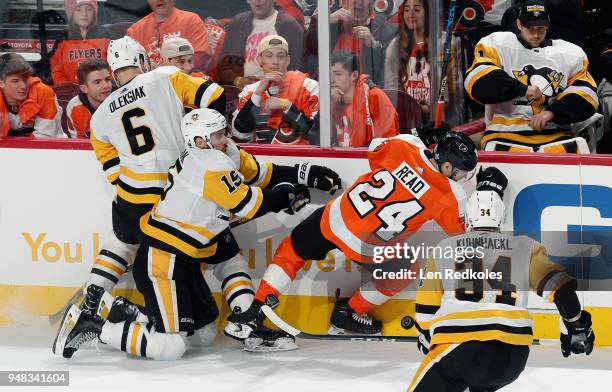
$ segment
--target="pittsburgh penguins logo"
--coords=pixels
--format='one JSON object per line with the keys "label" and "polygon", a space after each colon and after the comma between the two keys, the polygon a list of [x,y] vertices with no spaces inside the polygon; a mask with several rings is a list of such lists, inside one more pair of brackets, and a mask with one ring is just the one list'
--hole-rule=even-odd
{"label": "pittsburgh penguins logo", "polygon": [[530,103],[524,100],[519,100],[515,101],[515,105],[523,105],[530,104],[533,110],[533,113],[536,114],[540,112],[549,99],[559,94],[562,90],[562,83],[565,79],[565,75],[558,71],[548,67],[536,68],[533,65],[529,64],[524,66],[521,70],[513,70],[512,72],[515,78],[525,85],[539,87],[543,95],[540,99]]}

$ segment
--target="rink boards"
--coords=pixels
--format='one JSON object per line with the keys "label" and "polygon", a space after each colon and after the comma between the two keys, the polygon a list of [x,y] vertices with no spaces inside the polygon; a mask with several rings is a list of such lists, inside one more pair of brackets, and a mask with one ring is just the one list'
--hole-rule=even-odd
{"label": "rink boards", "polygon": [[[33,324],[46,322],[46,315],[55,313],[86,279],[96,254],[111,228],[110,205],[114,192],[103,177],[101,169],[86,141],[0,140],[0,257],[2,268],[0,276],[0,324]],[[537,156],[516,154],[511,157],[494,153],[482,153],[482,165],[496,165],[509,177],[505,198],[507,209],[506,229],[522,233],[567,232],[567,243],[562,247],[557,243],[547,248],[552,257],[584,249],[590,266],[590,290],[581,293],[583,303],[592,311],[599,344],[612,345],[612,306],[612,295],[607,288],[612,280],[612,256],[612,226],[612,158],[593,156]],[[360,276],[354,264],[346,261],[341,253],[333,252],[324,260],[309,262],[301,278],[295,282],[279,310],[286,320],[310,332],[320,333],[327,329],[334,293],[338,288],[348,297],[360,284]],[[345,185],[350,185],[357,176],[368,170],[365,151],[325,149],[302,147],[281,150],[266,145],[246,148],[261,160],[270,160],[278,164],[292,164],[303,161],[329,166],[340,173]],[[235,232],[253,277],[260,278],[281,239],[299,222],[299,218],[281,215],[265,217],[237,228]],[[414,285],[374,313],[385,322],[384,334],[413,333],[400,329],[399,320],[414,313]],[[530,302],[536,324],[535,337],[556,339],[558,335],[558,319],[549,304],[532,295]],[[611,232],[610,241],[596,241],[603,246],[592,245],[586,233],[594,231],[605,234]],[[118,287],[121,292],[139,299],[128,276]],[[322,204],[330,197],[315,191],[313,203]],[[210,286],[218,293],[220,284],[206,272]],[[474,189],[474,182],[463,185],[468,193]],[[435,230],[434,224],[429,224],[424,230]],[[546,244],[547,238],[542,235],[539,239]]]}

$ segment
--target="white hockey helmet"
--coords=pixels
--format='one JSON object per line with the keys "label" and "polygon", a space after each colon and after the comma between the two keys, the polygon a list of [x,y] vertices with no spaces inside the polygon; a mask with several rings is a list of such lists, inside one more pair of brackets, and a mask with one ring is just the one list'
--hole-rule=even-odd
{"label": "white hockey helmet", "polygon": [[107,52],[107,60],[113,73],[124,67],[138,67],[143,72],[148,72],[150,69],[149,59],[143,46],[139,42],[128,36],[123,36],[125,37],[110,41]]}
{"label": "white hockey helmet", "polygon": [[215,110],[207,108],[199,108],[191,111],[184,116],[181,122],[181,131],[185,140],[186,147],[191,148],[196,148],[195,142],[195,138],[199,137],[203,138],[209,148],[214,148],[212,144],[213,135],[219,131],[223,130],[226,136],[228,133],[228,125],[225,116]]}
{"label": "white hockey helmet", "polygon": [[505,206],[500,196],[495,191],[475,191],[470,197],[466,206],[466,224],[468,231],[477,228],[500,228],[504,221],[505,217]]}

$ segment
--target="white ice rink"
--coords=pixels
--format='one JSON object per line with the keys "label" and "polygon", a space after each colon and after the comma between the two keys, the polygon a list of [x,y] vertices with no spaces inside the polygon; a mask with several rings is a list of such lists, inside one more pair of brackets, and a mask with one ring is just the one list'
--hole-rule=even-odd
{"label": "white ice rink", "polygon": [[[220,336],[211,348],[188,352],[183,359],[173,362],[160,362],[131,358],[125,354],[102,347],[99,355],[89,343],[70,360],[54,357],[50,349],[55,332],[52,328],[0,327],[0,370],[70,370],[70,387],[56,387],[51,390],[88,391],[148,391],[249,392],[303,392],[307,391],[354,392],[396,392],[405,391],[421,359],[414,343],[380,343],[309,341],[297,340],[300,347],[298,351],[270,354],[253,354],[242,351],[238,344]],[[558,346],[541,346],[532,348],[527,368],[518,380],[502,391],[545,392],[612,392],[612,348],[596,348],[591,356],[572,356],[566,359],[562,357]],[[49,390],[45,388],[12,388],[0,387],[0,391],[11,390]]]}

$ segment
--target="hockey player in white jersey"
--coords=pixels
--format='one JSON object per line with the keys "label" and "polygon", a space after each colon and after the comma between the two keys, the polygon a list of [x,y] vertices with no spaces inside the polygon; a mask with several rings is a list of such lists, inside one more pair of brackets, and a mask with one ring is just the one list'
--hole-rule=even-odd
{"label": "hockey player in white jersey", "polygon": [[[134,265],[134,278],[138,289],[145,298],[146,318],[123,299],[112,305],[107,322],[96,315],[96,308],[86,301],[85,308],[81,313],[75,306],[65,316],[54,344],[54,352],[69,359],[84,341],[97,337],[111,346],[134,355],[164,360],[177,359],[185,352],[187,343],[194,341],[199,345],[212,341],[218,309],[200,270],[200,262],[214,266],[214,274],[222,283],[222,294],[234,313],[249,309],[254,295],[246,261],[239,252],[239,247],[229,227],[231,217],[252,219],[267,213],[286,209],[292,214],[310,201],[309,186],[333,193],[340,185],[340,179],[336,173],[325,167],[305,163],[293,166],[283,166],[259,161],[228,139],[229,129],[224,116],[212,109],[196,109],[185,116],[181,126],[187,148],[169,171],[167,185],[155,207],[141,218],[142,237]],[[261,330],[258,336],[249,336],[256,346],[267,341],[286,349],[296,348],[293,339],[280,331]],[[92,285],[98,292],[103,288]]]}
{"label": "hockey player in white jersey", "polygon": [[[161,67],[150,72],[147,56],[143,47],[129,36],[110,41],[107,58],[115,80],[119,86],[100,106],[91,119],[91,142],[97,158],[102,165],[107,179],[116,188],[116,197],[112,204],[112,215],[113,229],[96,258],[88,281],[84,289],[85,295],[91,297],[93,293],[87,294],[87,288],[92,284],[111,290],[133,261],[138,245],[139,228],[138,223],[141,216],[148,211],[159,198],[166,183],[168,169],[177,158],[184,144],[179,125],[184,114],[184,105],[214,108],[223,112],[225,108],[225,97],[223,89],[215,83],[199,78],[192,78],[174,67]],[[91,302],[100,298],[87,298]]]}
{"label": "hockey player in white jersey", "polygon": [[473,64],[468,70],[464,84],[470,97],[485,106],[486,133],[481,140],[481,146],[486,150],[526,152],[533,151],[552,153],[589,153],[588,147],[584,139],[575,136],[570,130],[570,125],[588,120],[598,109],[596,85],[588,70],[589,63],[586,55],[580,47],[560,39],[546,39],[549,18],[546,4],[540,0],[528,0],[521,3],[519,18],[516,22],[520,32],[517,36],[514,32],[495,32],[481,39],[475,47]]}
{"label": "hockey player in white jersey", "polygon": [[527,296],[530,290],[550,302],[554,302],[561,316],[561,348],[563,356],[581,353],[591,354],[595,338],[592,330],[591,315],[581,307],[575,291],[577,283],[563,268],[549,259],[544,246],[528,237],[499,232],[504,219],[503,191],[507,182],[502,173],[495,168],[489,167],[487,175],[470,198],[466,207],[467,233],[445,239],[438,244],[437,249],[455,248],[455,257],[437,255],[429,259],[417,292],[416,301],[417,327],[420,331],[418,347],[426,355],[412,380],[409,391],[428,392],[479,392],[495,391],[514,381],[524,369],[533,339],[533,321],[527,309]]}

